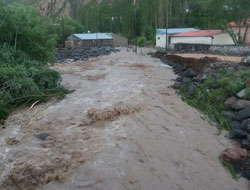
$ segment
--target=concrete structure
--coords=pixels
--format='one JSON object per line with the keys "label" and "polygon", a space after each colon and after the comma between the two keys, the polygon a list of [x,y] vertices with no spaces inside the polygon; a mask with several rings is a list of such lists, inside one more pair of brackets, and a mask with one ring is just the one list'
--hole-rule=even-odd
{"label": "concrete structure", "polygon": [[112,34],[106,33],[90,33],[86,34],[73,34],[68,37],[66,43],[65,41],[65,46],[68,48],[76,48],[85,47],[102,46],[113,46],[113,38]]}
{"label": "concrete structure", "polygon": [[250,56],[250,45],[217,45],[199,44],[192,44],[178,43],[176,44],[171,44],[171,49],[176,52],[187,53],[198,53],[196,52],[204,53],[217,54],[239,56]]}
{"label": "concrete structure", "polygon": [[176,44],[180,43],[191,44],[199,44],[218,45],[233,45],[234,43],[234,42],[229,34],[224,32],[221,30],[201,30],[199,31],[191,31],[178,34],[171,35],[170,38],[170,44]]}
{"label": "concrete structure", "polygon": [[128,45],[128,39],[127,38],[116,34],[112,34],[113,40],[113,45],[117,47],[127,47]]}
{"label": "concrete structure", "polygon": [[170,35],[177,34],[190,31],[198,31],[198,29],[192,28],[171,28],[167,30],[165,29],[157,29],[156,32],[156,47],[159,48],[166,48],[166,33],[170,36]]}
{"label": "concrete structure", "polygon": [[237,23],[233,21],[229,23],[228,22],[228,27],[232,29],[232,30],[236,35],[240,34],[241,40],[243,40],[245,35],[246,35],[246,39],[245,44],[250,45],[250,19],[246,22]]}

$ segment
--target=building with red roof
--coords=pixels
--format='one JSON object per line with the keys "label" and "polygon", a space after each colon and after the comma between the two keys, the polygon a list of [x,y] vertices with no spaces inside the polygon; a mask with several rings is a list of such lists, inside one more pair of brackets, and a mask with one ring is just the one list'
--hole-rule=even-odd
{"label": "building with red roof", "polygon": [[250,45],[250,19],[247,19],[249,20],[239,22],[235,22],[235,21],[230,22],[227,24],[229,28],[233,29],[231,30],[237,35],[235,36],[240,36],[241,40],[244,41],[243,39],[245,38],[245,44]]}
{"label": "building with red roof", "polygon": [[190,31],[178,34],[175,34],[171,35],[170,40],[170,44],[184,43],[193,44],[200,44],[219,45],[230,45],[234,44],[234,42],[230,35],[228,33],[224,32],[221,30],[201,30],[197,31]]}

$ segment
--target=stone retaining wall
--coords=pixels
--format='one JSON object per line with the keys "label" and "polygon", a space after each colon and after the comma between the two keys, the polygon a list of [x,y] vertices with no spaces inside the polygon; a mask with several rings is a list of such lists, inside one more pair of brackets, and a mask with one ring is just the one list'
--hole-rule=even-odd
{"label": "stone retaining wall", "polygon": [[250,56],[250,45],[215,45],[197,44],[171,44],[171,49],[177,52],[196,52],[207,53],[220,54],[224,54],[238,56]]}

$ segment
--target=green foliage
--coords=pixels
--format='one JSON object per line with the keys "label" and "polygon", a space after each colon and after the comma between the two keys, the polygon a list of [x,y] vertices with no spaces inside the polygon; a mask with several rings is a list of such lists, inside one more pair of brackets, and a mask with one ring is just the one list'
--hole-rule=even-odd
{"label": "green foliage", "polygon": [[63,45],[66,39],[66,38],[72,34],[77,33],[83,33],[84,31],[84,27],[78,22],[77,21],[70,18],[66,18],[62,17],[56,21],[54,25],[55,27],[56,32],[59,38],[58,39],[58,43]]}
{"label": "green foliage", "polygon": [[6,44],[7,47],[11,47],[15,50],[19,49],[26,53],[31,59],[39,60],[41,62],[52,62],[54,57],[56,41],[56,34],[52,32],[53,25],[51,21],[45,17],[41,17],[38,13],[34,8],[26,7],[19,5],[15,5],[5,6],[2,4],[0,4],[0,44]]}
{"label": "green foliage", "polygon": [[137,45],[140,47],[145,47],[147,40],[145,37],[138,37],[137,40]]}
{"label": "green foliage", "polygon": [[231,174],[234,180],[238,181],[239,179],[239,178],[236,171],[235,170],[231,163],[226,162],[222,160],[223,161],[221,161],[223,165]]}
{"label": "green foliage", "polygon": [[56,43],[55,36],[51,31],[51,22],[47,19],[40,16],[34,9],[25,7],[18,5],[5,6],[0,3],[0,83],[0,122],[2,122],[13,108],[19,105],[32,103],[38,100],[41,101],[45,101],[52,96],[63,96],[68,92],[60,84],[61,78],[58,72],[50,69],[47,65],[48,61],[53,61],[54,52]]}
{"label": "green foliage", "polygon": [[[187,83],[180,91],[181,94],[186,102],[207,114],[209,118],[216,122],[222,127],[227,130],[231,130],[231,125],[229,121],[223,117],[223,111],[225,111],[224,103],[227,98],[231,96],[235,96],[239,91],[246,87],[246,84],[243,82],[248,78],[250,74],[249,70],[239,72],[240,76],[238,76],[238,73],[233,73],[235,72],[228,70],[229,71],[219,70],[216,72],[219,73],[219,77],[214,77],[210,76],[202,83],[198,86],[195,87],[193,93],[190,94],[190,83]],[[248,86],[246,95],[250,94],[250,89]],[[213,89],[213,85],[217,86],[217,88]]]}

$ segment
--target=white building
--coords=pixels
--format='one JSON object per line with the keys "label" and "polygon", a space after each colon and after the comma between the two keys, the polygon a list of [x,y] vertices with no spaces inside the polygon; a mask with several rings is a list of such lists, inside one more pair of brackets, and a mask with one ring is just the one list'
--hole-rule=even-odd
{"label": "white building", "polygon": [[184,32],[194,31],[198,31],[198,29],[190,28],[172,28],[167,30],[165,29],[157,29],[156,32],[156,47],[159,48],[166,48],[166,32],[168,35],[170,39],[170,35],[183,33]]}
{"label": "white building", "polygon": [[234,42],[229,34],[220,30],[201,30],[199,31],[191,31],[178,34],[174,34],[170,36],[170,44],[184,43],[193,44],[200,44],[219,45],[233,45],[234,43]]}

